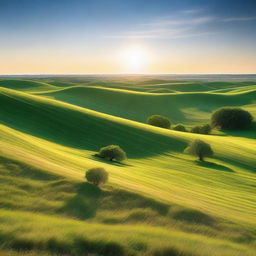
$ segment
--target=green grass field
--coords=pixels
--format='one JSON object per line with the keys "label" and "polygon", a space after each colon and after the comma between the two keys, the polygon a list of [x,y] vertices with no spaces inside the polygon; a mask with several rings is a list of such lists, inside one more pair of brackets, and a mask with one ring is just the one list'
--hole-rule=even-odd
{"label": "green grass field", "polygon": [[[0,255],[98,255],[121,256],[125,255],[164,256],[180,255],[187,256],[254,256],[256,249],[256,129],[255,122],[249,130],[232,132],[213,130],[211,135],[203,135],[186,132],[179,132],[155,127],[145,124],[147,117],[155,113],[169,117],[173,124],[182,123],[190,127],[195,124],[208,123],[213,110],[223,106],[236,106],[249,110],[256,119],[256,82],[181,81],[143,77],[127,77],[110,78],[71,77],[26,79],[0,79],[0,183]],[[210,143],[215,153],[213,157],[202,163],[194,157],[183,153],[188,143],[197,138]],[[94,156],[100,148],[110,144],[118,144],[126,151],[128,158],[123,164],[104,161]],[[110,181],[100,189],[86,182],[84,178],[85,171],[92,167],[104,167],[109,173]]]}

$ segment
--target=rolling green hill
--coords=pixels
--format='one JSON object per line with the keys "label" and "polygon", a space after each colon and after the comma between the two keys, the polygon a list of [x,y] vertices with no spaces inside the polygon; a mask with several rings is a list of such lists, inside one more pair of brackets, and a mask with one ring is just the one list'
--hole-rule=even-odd
{"label": "rolling green hill", "polygon": [[[218,92],[211,90],[202,92],[193,87],[196,92],[154,93],[118,89],[108,81],[108,88],[91,85],[77,85],[66,83],[65,88],[53,85],[48,81],[31,81],[26,85],[25,81],[14,80],[10,83],[2,80],[0,91],[0,140],[0,174],[1,190],[0,233],[1,249],[7,253],[20,253],[28,250],[43,255],[83,255],[83,253],[96,253],[96,255],[158,255],[157,251],[166,248],[173,249],[172,255],[253,255],[256,248],[255,240],[256,200],[255,192],[256,184],[255,168],[256,164],[256,151],[255,130],[247,131],[234,134],[202,135],[172,131],[147,125],[143,123],[147,116],[153,114],[163,114],[175,121],[189,124],[208,121],[211,111],[221,106],[241,106],[256,114],[255,96],[255,87],[247,83],[234,85],[232,90]],[[196,138],[200,138],[210,143],[215,151],[215,157],[203,163],[183,153],[187,144]],[[128,154],[128,160],[122,164],[106,162],[93,156],[100,148],[110,144],[120,145]],[[84,182],[84,171],[94,166],[102,166],[110,173],[110,182],[100,190]],[[226,90],[226,83],[218,83],[218,89]],[[160,88],[162,83],[158,79],[153,87]]]}
{"label": "rolling green hill", "polygon": [[79,77],[80,76],[73,77],[55,77],[54,79],[46,78],[40,80],[53,85],[62,86],[75,85],[107,87],[137,91],[152,92],[191,92],[224,90],[227,91],[248,86],[255,86],[255,81],[220,81],[202,80],[198,81],[194,79],[192,80],[177,79],[171,78],[173,79],[165,78],[161,77],[157,79],[156,77],[148,75],[133,75],[131,76],[127,75],[123,76],[93,76]]}
{"label": "rolling green hill", "polygon": [[252,105],[255,109],[255,102],[256,92],[255,88],[242,90],[241,92],[217,93],[212,92],[186,93],[153,93],[137,92],[118,89],[113,89],[98,87],[72,87],[51,92],[44,93],[45,96],[73,104],[105,113],[141,122],[145,122],[148,116],[152,114],[161,114],[169,117],[175,122],[193,123],[203,121],[207,121],[209,118],[209,114],[215,109],[224,105],[233,106],[245,106],[249,109]]}
{"label": "rolling green hill", "polygon": [[4,79],[5,80],[0,80],[0,86],[7,88],[18,90],[30,92],[37,91],[45,91],[56,90],[58,87],[55,86],[44,82],[29,80],[22,80],[18,79],[14,80],[10,80]]}

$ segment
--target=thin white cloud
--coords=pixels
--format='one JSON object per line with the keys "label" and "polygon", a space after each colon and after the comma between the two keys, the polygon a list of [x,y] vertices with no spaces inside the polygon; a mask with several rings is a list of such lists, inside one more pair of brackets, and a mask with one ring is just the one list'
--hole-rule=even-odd
{"label": "thin white cloud", "polygon": [[213,31],[206,31],[202,27],[203,25],[212,23],[235,22],[239,22],[247,21],[256,20],[256,17],[234,17],[224,18],[216,17],[208,15],[198,15],[199,10],[194,9],[181,11],[179,14],[165,17],[162,17],[151,22],[138,25],[138,29],[132,31],[128,31],[124,33],[116,35],[109,35],[104,37],[111,38],[116,38],[139,39],[146,39],[155,38],[164,39],[171,38],[169,39],[203,36],[217,33]]}
{"label": "thin white cloud", "polygon": [[200,17],[192,19],[189,23],[196,24],[198,25],[207,23],[212,22],[216,20],[216,18],[212,16],[203,16],[205,17]]}
{"label": "thin white cloud", "polygon": [[201,9],[188,9],[186,10],[182,10],[181,13],[190,14],[197,14],[201,12],[203,10]]}
{"label": "thin white cloud", "polygon": [[164,39],[169,38],[173,39],[177,38],[190,37],[205,35],[210,33],[199,32],[201,33],[193,31],[199,26],[213,21],[216,18],[209,16],[203,16],[201,17],[197,17],[190,19],[176,19],[172,17],[168,19],[167,17],[146,24],[142,24],[138,26],[138,30],[128,31],[124,33],[117,35],[111,35],[105,37],[112,38],[117,38],[138,39],[146,39],[155,38]]}
{"label": "thin white cloud", "polygon": [[200,16],[202,17],[186,18],[181,19],[179,18],[173,17],[165,18],[148,23],[142,24],[145,26],[157,27],[176,26],[192,24],[196,24],[198,25],[211,22],[215,20],[216,18],[212,16]]}
{"label": "thin white cloud", "polygon": [[189,31],[189,29],[178,30],[174,30],[162,29],[163,30],[149,31],[136,31],[132,32],[132,31],[125,34],[106,36],[108,38],[114,38],[133,39],[171,39],[186,38],[204,36],[209,35],[216,34],[216,32],[197,32]]}
{"label": "thin white cloud", "polygon": [[132,38],[136,39],[143,38],[173,38],[185,33],[185,29],[167,29],[162,28],[164,29],[148,30],[134,31],[130,31],[126,33],[119,35],[114,36],[110,36],[110,37],[119,38]]}

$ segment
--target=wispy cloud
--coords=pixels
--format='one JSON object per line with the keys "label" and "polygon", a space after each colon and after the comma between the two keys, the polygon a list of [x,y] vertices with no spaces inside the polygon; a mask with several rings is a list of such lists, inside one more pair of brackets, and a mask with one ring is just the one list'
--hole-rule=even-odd
{"label": "wispy cloud", "polygon": [[194,32],[184,28],[185,29],[175,29],[177,30],[171,29],[165,29],[138,31],[130,31],[126,33],[117,35],[111,35],[105,37],[109,38],[114,38],[135,39],[171,39],[186,38],[203,36],[215,34],[217,32]]}
{"label": "wispy cloud", "polygon": [[205,30],[204,25],[213,23],[234,22],[242,22],[247,21],[256,20],[256,17],[234,17],[222,18],[210,15],[203,15],[199,9],[193,9],[189,10],[185,10],[181,11],[175,15],[164,17],[159,18],[151,21],[147,23],[139,24],[137,29],[128,31],[118,35],[109,35],[105,37],[116,38],[141,39],[149,39],[153,38],[164,39],[168,38],[173,39],[179,38],[196,37],[208,35],[218,33],[215,31],[209,31]]}
{"label": "wispy cloud", "polygon": [[145,39],[150,38],[175,38],[186,32],[186,29],[175,29],[161,28],[163,29],[148,30],[144,30],[130,31],[123,34],[110,36],[107,37],[118,38],[123,38],[132,39],[132,38],[136,39],[145,38]]}
{"label": "wispy cloud", "polygon": [[185,10],[182,10],[181,13],[190,14],[197,14],[203,11],[201,10],[203,9],[189,9]]}
{"label": "wispy cloud", "polygon": [[199,36],[205,35],[210,33],[199,32],[192,31],[196,28],[202,25],[213,21],[216,18],[211,16],[189,17],[182,17],[170,16],[168,17],[163,17],[159,19],[154,20],[150,22],[138,25],[137,29],[132,31],[128,31],[124,33],[117,35],[111,35],[106,37],[116,38],[139,39],[157,38],[161,39],[170,38],[174,39],[175,38],[179,38]]}
{"label": "wispy cloud", "polygon": [[202,16],[198,17],[192,17],[194,18],[188,17],[179,18],[175,17],[167,17],[160,19],[148,23],[142,24],[145,26],[158,27],[175,26],[193,24],[198,25],[210,22],[216,19],[214,18],[216,17],[208,16]]}

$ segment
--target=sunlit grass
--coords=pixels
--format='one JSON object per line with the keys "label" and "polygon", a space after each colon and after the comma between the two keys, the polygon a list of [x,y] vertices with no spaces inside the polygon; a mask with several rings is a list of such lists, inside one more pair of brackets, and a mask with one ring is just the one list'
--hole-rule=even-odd
{"label": "sunlit grass", "polygon": [[128,255],[132,252],[141,255],[146,251],[152,251],[156,248],[177,248],[178,251],[186,252],[193,251],[195,255],[211,255],[215,254],[224,255],[253,255],[253,251],[242,245],[239,245],[234,243],[193,234],[189,234],[182,232],[168,230],[156,227],[141,226],[119,225],[112,226],[100,224],[88,223],[84,223],[80,221],[45,216],[37,214],[27,213],[22,212],[0,211],[1,226],[1,230],[6,236],[6,243],[4,247],[8,247],[8,244],[17,249],[22,250],[30,250],[36,248],[44,249],[52,252],[73,253],[77,252],[77,256],[85,252],[98,253],[108,251],[111,253],[103,255],[112,255],[113,252],[120,253],[117,255]]}
{"label": "sunlit grass", "polygon": [[[222,87],[218,84],[211,85],[211,92],[187,93],[150,93],[148,88],[143,92],[132,92],[130,88],[98,88],[72,86],[68,89],[58,88],[51,88],[52,92],[44,93],[48,84],[40,81],[43,85],[22,83],[24,93],[18,90],[19,85],[12,81],[6,86],[12,89],[1,88],[0,93],[1,107],[0,112],[2,123],[0,130],[1,147],[0,152],[2,158],[0,168],[1,173],[0,206],[10,211],[1,211],[0,216],[2,221],[0,227],[4,242],[2,248],[7,250],[28,245],[32,251],[41,250],[51,251],[47,244],[53,238],[59,241],[55,245],[74,251],[75,236],[84,239],[84,244],[101,242],[99,247],[104,248],[110,239],[125,253],[152,254],[156,247],[173,247],[180,251],[193,252],[197,255],[253,255],[252,251],[255,247],[255,237],[256,201],[255,190],[256,142],[252,131],[239,132],[230,136],[223,132],[214,131],[212,135],[202,135],[172,131],[151,126],[142,123],[148,114],[165,113],[172,119],[191,124],[192,118],[205,123],[209,117],[211,109],[215,109],[224,102],[243,105],[255,113],[253,84],[236,89],[230,86],[228,93],[213,91]],[[84,174],[87,169],[96,166],[104,167],[110,174],[109,185],[103,188],[105,194],[97,199],[99,203],[96,209],[91,209],[92,202],[90,197],[94,192],[88,191],[84,181]],[[200,138],[211,144],[216,155],[202,164],[194,158],[183,153],[187,143],[196,138]],[[121,164],[101,161],[93,156],[100,148],[109,144],[118,144],[128,153],[128,160]],[[37,214],[26,213],[18,211],[32,211]],[[179,85],[187,87],[188,83],[183,82]],[[201,224],[193,219],[205,220]],[[199,86],[200,91],[209,85]],[[151,85],[157,88],[161,85]]]}

